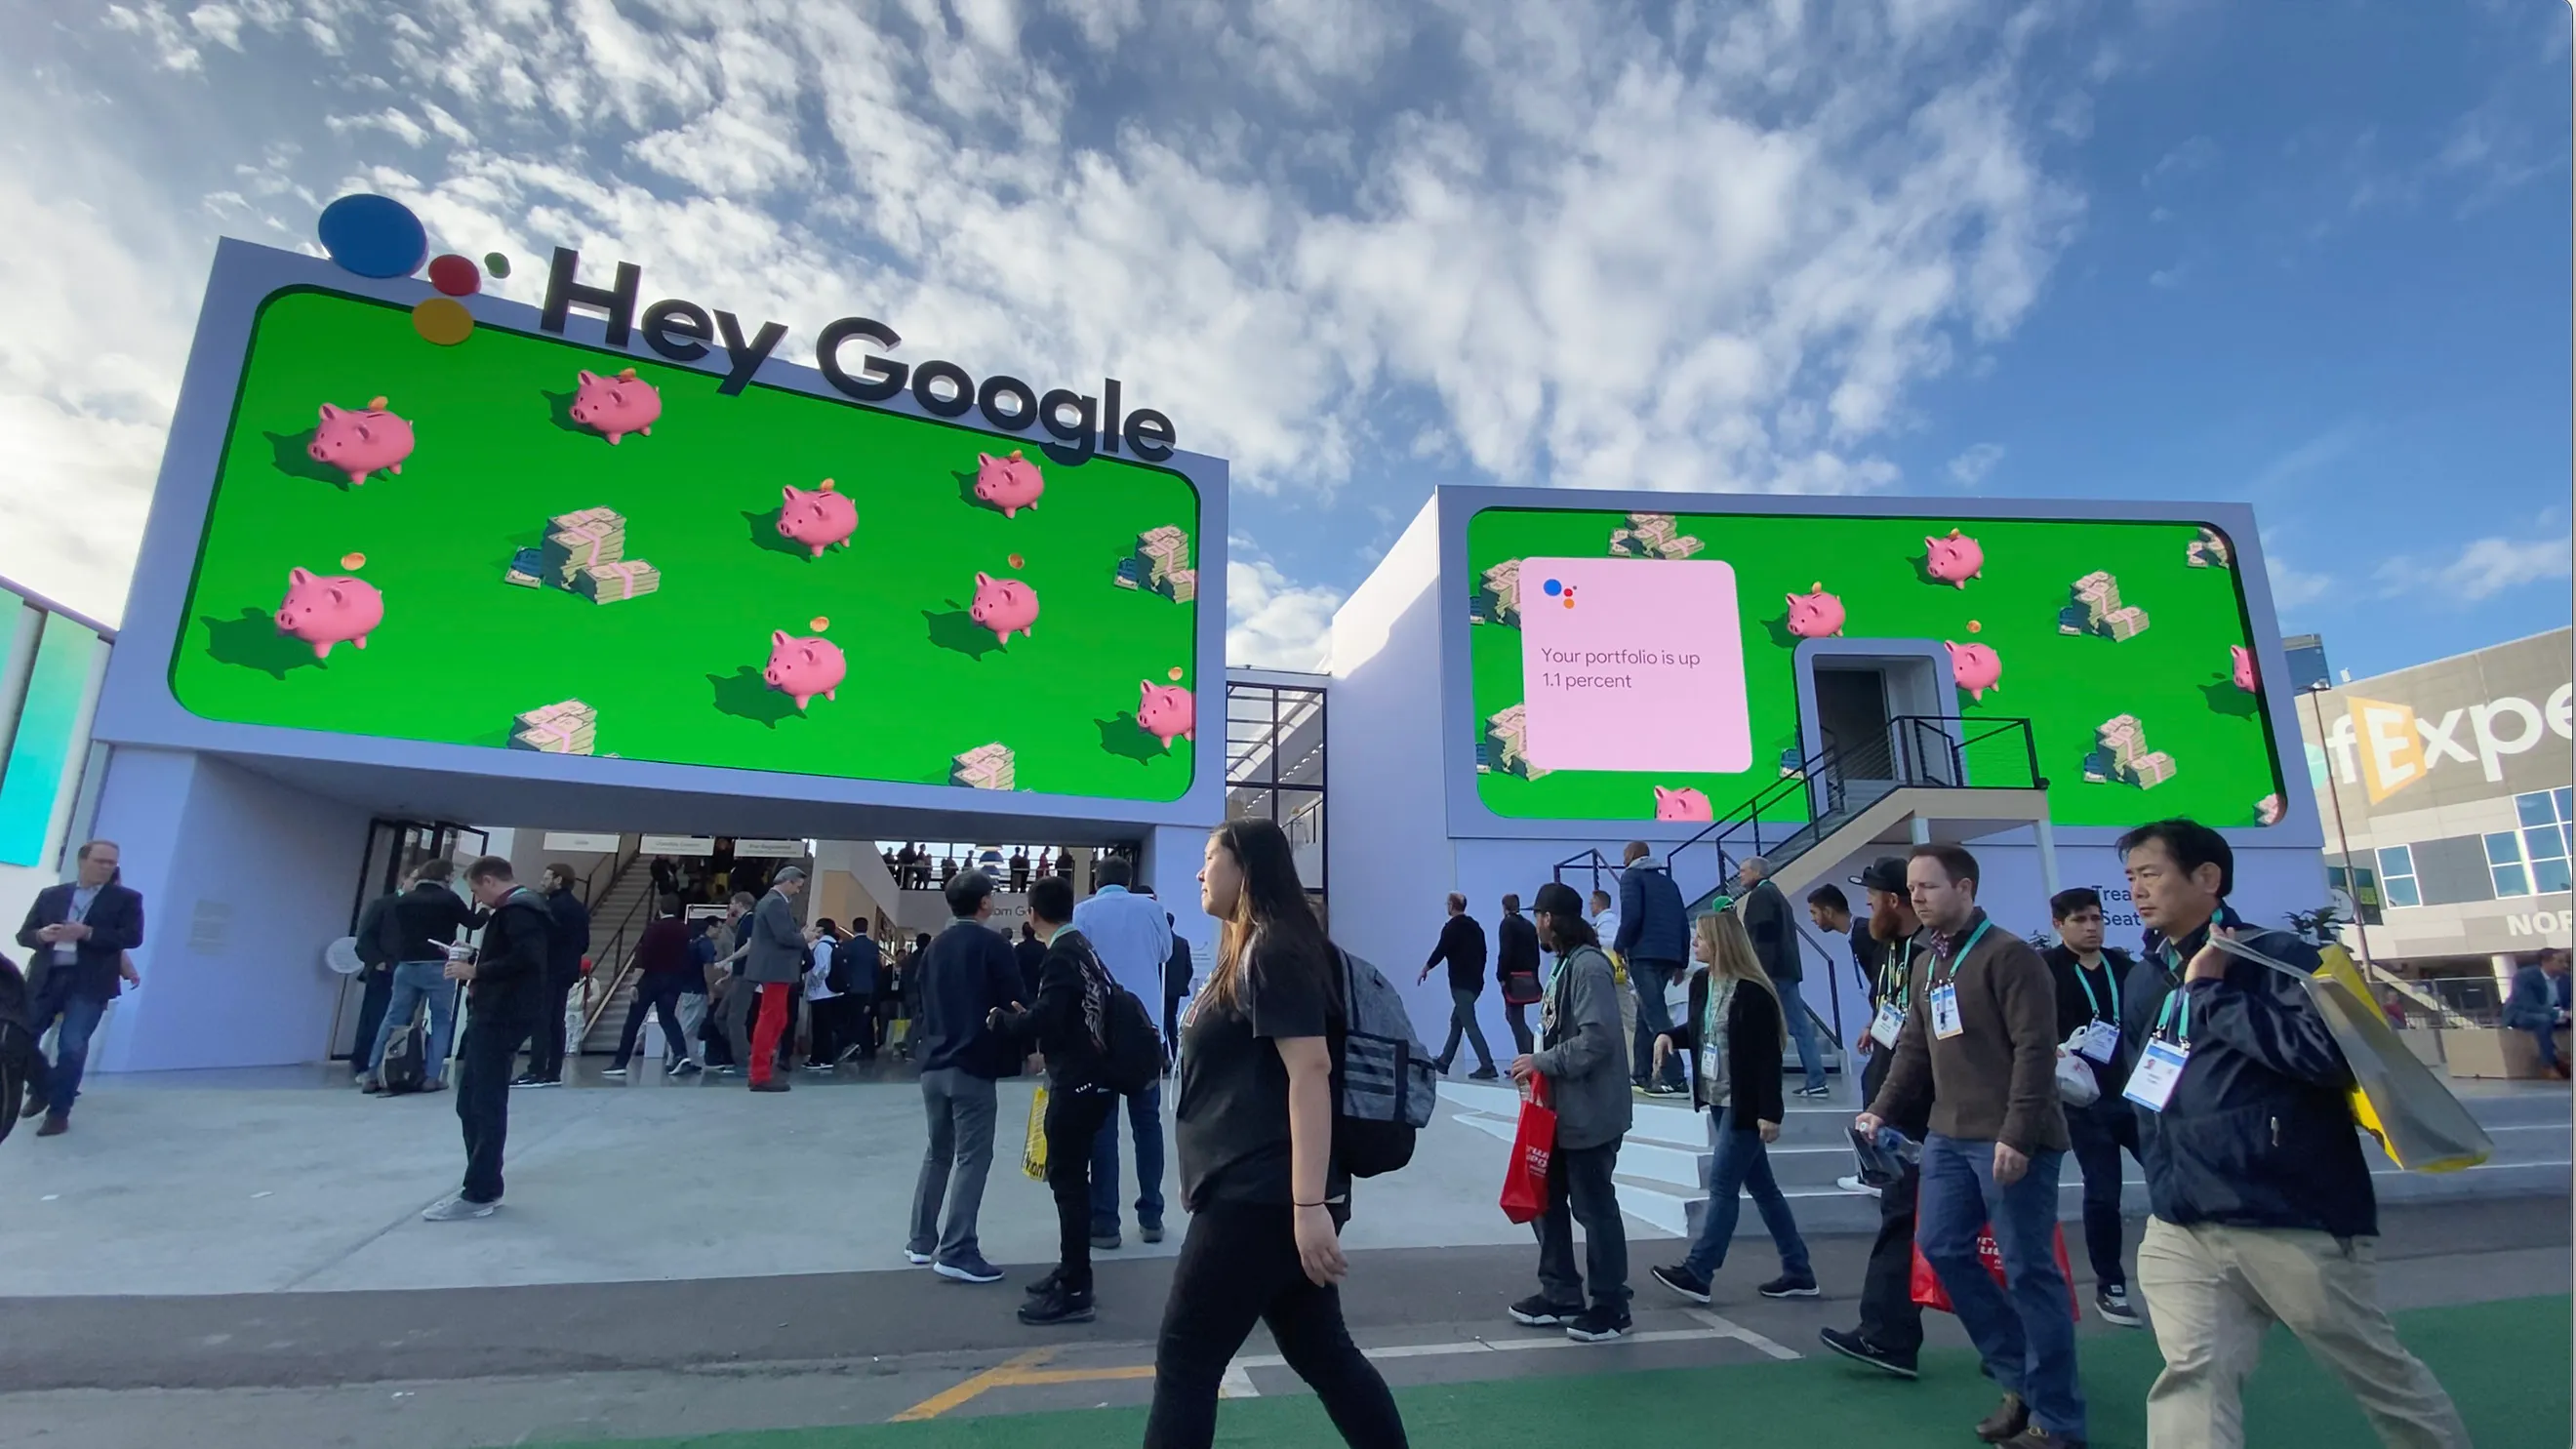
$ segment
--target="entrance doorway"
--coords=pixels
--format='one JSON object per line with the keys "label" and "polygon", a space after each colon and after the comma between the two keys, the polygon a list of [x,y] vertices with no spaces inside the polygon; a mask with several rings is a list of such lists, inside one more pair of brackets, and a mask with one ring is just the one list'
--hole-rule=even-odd
{"label": "entrance doorway", "polygon": [[[349,932],[354,935],[358,920],[369,901],[397,888],[402,878],[423,862],[443,856],[470,860],[487,852],[489,839],[485,831],[448,823],[377,819],[370,822],[369,834],[349,920]],[[342,979],[333,1017],[328,1054],[332,1061],[348,1060],[356,1050],[360,1014],[365,992],[364,973]]]}
{"label": "entrance doorway", "polygon": [[1906,783],[1946,783],[1956,753],[1939,746],[1957,736],[1957,698],[1945,645],[1936,640],[1838,639],[1803,640],[1794,654],[1804,756],[1813,761],[1832,751],[1832,769],[1811,772],[1811,780],[1828,796],[1814,805],[1820,815],[1839,805],[1848,812]]}

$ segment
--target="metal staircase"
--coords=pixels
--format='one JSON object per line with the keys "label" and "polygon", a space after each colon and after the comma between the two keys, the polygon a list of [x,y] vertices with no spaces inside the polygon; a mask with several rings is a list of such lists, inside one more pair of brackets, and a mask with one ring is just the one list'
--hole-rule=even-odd
{"label": "metal staircase", "polygon": [[606,880],[591,899],[593,969],[586,985],[586,1007],[578,1051],[583,1054],[611,1052],[639,985],[632,967],[635,949],[651,911],[653,888],[650,870],[641,863],[640,852],[623,848],[609,868]]}

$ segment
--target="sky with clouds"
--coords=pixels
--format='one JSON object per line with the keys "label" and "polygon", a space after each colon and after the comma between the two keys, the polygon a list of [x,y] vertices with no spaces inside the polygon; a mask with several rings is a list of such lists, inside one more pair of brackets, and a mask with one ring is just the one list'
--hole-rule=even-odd
{"label": "sky with clouds", "polygon": [[[112,621],[119,610],[214,237],[308,247],[318,207],[346,190],[377,189],[411,203],[442,247],[539,259],[557,242],[643,265],[648,291],[805,327],[846,312],[893,320],[914,356],[1054,381],[1111,375],[1235,471],[1230,653],[1239,663],[1309,664],[1331,613],[1438,483],[2252,502],[2288,629],[2315,629],[2356,676],[2569,622],[2569,8],[2535,4],[2232,6],[2206,0],[1637,5],[1607,0],[851,0],[425,0],[386,6],[339,0],[133,1],[0,9],[0,294],[0,574]],[[543,271],[525,264],[503,292],[532,299]]]}

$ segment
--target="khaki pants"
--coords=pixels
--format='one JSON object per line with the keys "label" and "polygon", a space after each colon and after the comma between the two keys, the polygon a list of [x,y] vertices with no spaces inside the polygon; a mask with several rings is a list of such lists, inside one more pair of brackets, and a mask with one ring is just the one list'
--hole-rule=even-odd
{"label": "khaki pants", "polygon": [[2298,1335],[2313,1357],[2350,1388],[2383,1442],[2398,1449],[2469,1449],[2467,1432],[2451,1400],[2426,1367],[2402,1346],[2376,1296],[2375,1239],[2337,1239],[2322,1232],[2201,1225],[2184,1228],[2150,1217],[2137,1253],[2137,1277],[2166,1366],[2146,1396],[2149,1449],[2240,1449],[2245,1444],[2240,1393],[2270,1324],[2277,1320]]}

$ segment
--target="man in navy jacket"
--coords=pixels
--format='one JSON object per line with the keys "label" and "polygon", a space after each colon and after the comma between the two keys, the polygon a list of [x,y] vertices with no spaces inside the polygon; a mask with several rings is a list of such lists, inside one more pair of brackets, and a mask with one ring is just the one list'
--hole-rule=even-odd
{"label": "man in navy jacket", "polygon": [[1624,960],[1639,1009],[1632,1044],[1631,1082],[1658,1095],[1678,1095],[1685,1089],[1679,1060],[1669,1059],[1660,1075],[1654,1071],[1651,1049],[1654,1038],[1669,1032],[1673,1025],[1665,995],[1667,986],[1687,971],[1689,927],[1683,902],[1666,864],[1653,858],[1645,842],[1630,842],[1624,851],[1625,866],[1620,876],[1618,932],[1610,947]]}
{"label": "man in navy jacket", "polygon": [[144,914],[140,895],[117,882],[120,853],[116,844],[98,839],[79,848],[77,879],[40,891],[15,939],[30,952],[30,1029],[37,1039],[58,1022],[56,1059],[48,1065],[40,1050],[32,1054],[24,1116],[44,1118],[38,1137],[63,1135],[82,1083],[90,1041],[107,1007],[128,983],[140,983],[125,954],[143,944]]}
{"label": "man in navy jacket", "polygon": [[2147,1395],[2148,1442],[2236,1449],[2244,1443],[2240,1393],[2270,1322],[2282,1322],[2352,1391],[2384,1443],[2423,1449],[2466,1449],[2469,1441],[2453,1403],[2424,1366],[2402,1346],[2377,1298],[2375,1196],[2348,1101],[2352,1072],[2303,983],[2210,944],[2221,933],[2304,973],[2319,965],[2318,952],[2289,933],[2247,931],[2224,903],[2232,885],[2232,849],[2214,829],[2181,818],[2144,825],[2117,843],[2150,945],[2125,991],[2120,1051],[2131,1067],[2125,1095],[2138,1110],[2141,1154],[2153,1210],[2137,1253],[2137,1277],[2166,1366]]}

